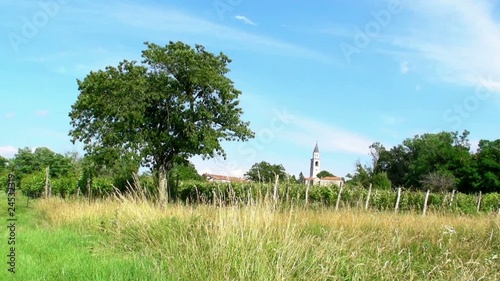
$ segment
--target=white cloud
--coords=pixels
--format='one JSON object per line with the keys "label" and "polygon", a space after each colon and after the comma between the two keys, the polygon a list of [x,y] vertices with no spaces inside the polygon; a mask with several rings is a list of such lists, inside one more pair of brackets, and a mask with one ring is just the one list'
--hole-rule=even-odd
{"label": "white cloud", "polygon": [[5,114],[5,118],[10,119],[14,118],[15,116],[14,112],[8,112]]}
{"label": "white cloud", "polygon": [[470,144],[470,148],[473,153],[477,153],[477,152],[479,148],[479,140],[475,139],[471,139],[469,142]]}
{"label": "white cloud", "polygon": [[11,158],[17,153],[18,149],[14,147],[9,145],[7,146],[0,146],[0,156],[2,156],[7,158]]}
{"label": "white cloud", "polygon": [[290,131],[285,134],[285,138],[302,146],[308,147],[317,142],[320,144],[322,150],[327,151],[345,152],[362,155],[369,153],[369,147],[373,142],[372,140],[353,132],[326,123],[301,116],[302,117],[297,116]]}
{"label": "white cloud", "polygon": [[405,0],[404,6],[414,15],[413,20],[408,19],[408,28],[398,37],[393,40],[392,44],[405,52],[405,57],[411,57],[414,64],[420,63],[422,71],[429,73],[430,77],[436,77],[443,81],[460,85],[477,86],[482,80],[489,79],[493,81],[489,85],[491,90],[500,91],[500,77],[496,76],[500,71],[500,58],[497,53],[500,48],[500,25],[493,12],[494,6],[492,1],[484,0],[466,0],[458,2],[446,0],[435,0],[409,1]]}
{"label": "white cloud", "polygon": [[208,160],[203,160],[200,156],[196,156],[189,159],[195,166],[197,170],[200,175],[206,173],[223,175],[227,176],[242,177],[250,167],[252,165],[243,161],[227,160],[223,160],[222,158],[218,157]]}
{"label": "white cloud", "polygon": [[41,110],[34,112],[35,115],[40,117],[44,117],[48,116],[49,112],[48,110]]}
{"label": "white cloud", "polygon": [[257,25],[257,24],[248,18],[244,16],[240,15],[235,16],[234,18],[243,22],[246,24],[253,25]]}
{"label": "white cloud", "polygon": [[409,66],[407,61],[403,62],[400,65],[400,70],[401,74],[406,74],[408,73],[410,69],[409,70]]}

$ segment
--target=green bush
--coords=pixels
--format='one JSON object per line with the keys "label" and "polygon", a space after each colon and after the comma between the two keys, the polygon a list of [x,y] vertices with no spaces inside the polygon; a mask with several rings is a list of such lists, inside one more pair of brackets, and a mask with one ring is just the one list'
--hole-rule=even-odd
{"label": "green bush", "polygon": [[5,191],[6,193],[8,190],[8,181],[9,183],[8,174],[6,173],[0,173],[0,189]]}
{"label": "green bush", "polygon": [[78,188],[78,179],[74,177],[60,177],[62,178],[57,178],[52,180],[51,182],[52,186],[52,193],[54,194],[58,194],[62,197],[64,198],[68,195],[72,195],[76,193]]}
{"label": "green bush", "polygon": [[28,196],[33,197],[40,197],[43,192],[44,192],[45,184],[45,180],[46,180],[44,172],[38,172],[36,173],[30,174],[23,177],[21,181],[21,188],[22,192]]}
{"label": "green bush", "polygon": [[465,214],[472,214],[477,212],[477,198],[475,195],[469,194],[462,194],[457,193],[456,195],[455,206],[454,210]]}
{"label": "green bush", "polygon": [[113,189],[113,180],[108,178],[101,177],[97,177],[92,179],[91,183],[91,187],[92,193],[101,196],[109,194]]}
{"label": "green bush", "polygon": [[500,207],[500,194],[496,193],[488,193],[483,196],[480,208],[481,211],[489,212],[493,212],[497,211]]}

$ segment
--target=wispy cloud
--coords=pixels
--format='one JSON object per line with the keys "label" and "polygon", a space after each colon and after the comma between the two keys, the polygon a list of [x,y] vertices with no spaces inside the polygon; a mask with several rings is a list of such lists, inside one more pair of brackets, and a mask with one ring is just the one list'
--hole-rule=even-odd
{"label": "wispy cloud", "polygon": [[5,118],[10,119],[11,119],[15,117],[15,113],[13,112],[8,112],[5,114]]}
{"label": "wispy cloud", "polygon": [[44,117],[48,116],[49,112],[48,110],[37,110],[39,111],[35,111],[34,114],[35,115],[39,117]]}
{"label": "wispy cloud", "polygon": [[239,15],[235,16],[234,18],[243,22],[246,24],[251,25],[257,25],[257,24],[245,16]]}
{"label": "wispy cloud", "polygon": [[[421,70],[427,72],[431,69],[431,75],[436,76],[443,81],[465,85],[478,85],[481,81],[500,73],[500,58],[497,53],[500,48],[500,25],[498,21],[493,15],[493,1],[481,0],[465,0],[458,3],[446,0],[424,0],[422,1],[405,1],[405,6],[415,15],[414,20],[409,20],[408,25],[412,28],[407,28],[399,37],[392,40],[392,44],[402,51],[406,51],[406,55],[415,58],[414,62],[420,62]],[[500,77],[492,77],[493,82],[489,85],[491,90],[500,91]]]}
{"label": "wispy cloud", "polygon": [[315,143],[316,141],[321,144],[321,149],[325,151],[346,152],[361,155],[366,155],[369,151],[369,146],[374,142],[368,138],[351,131],[331,125],[327,123],[302,116],[297,116],[289,132],[284,134],[286,139],[296,143],[300,146],[308,147]]}
{"label": "wispy cloud", "polygon": [[[293,43],[256,33],[246,32],[236,28],[218,24],[202,18],[193,16],[183,11],[178,10],[174,8],[168,9],[160,9],[143,5],[127,4],[113,5],[107,11],[108,15],[117,21],[124,25],[140,28],[144,28],[150,32],[155,31],[165,33],[175,33],[195,35],[198,39],[206,37],[208,41],[215,39],[226,42],[227,45],[236,48],[249,49],[256,52],[292,57],[320,62],[328,64],[333,64],[337,63],[336,59],[329,54],[325,53]],[[137,16],[139,15],[148,15],[146,16]]]}
{"label": "wispy cloud", "polygon": [[410,70],[409,65],[407,61],[405,61],[401,63],[400,66],[400,70],[401,74],[407,74],[409,71]]}

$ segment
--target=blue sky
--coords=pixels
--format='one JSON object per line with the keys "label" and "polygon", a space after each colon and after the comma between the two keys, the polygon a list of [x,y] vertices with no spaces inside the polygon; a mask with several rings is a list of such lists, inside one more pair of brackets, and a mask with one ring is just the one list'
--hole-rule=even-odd
{"label": "blue sky", "polygon": [[0,52],[2,59],[0,87],[0,155],[11,158],[20,147],[48,147],[57,152],[75,151],[82,152],[81,145],[72,145],[68,136],[70,128],[68,114],[78,95],[76,80],[82,79],[92,70],[98,70],[126,59],[139,61],[145,41],[164,45],[171,41],[182,41],[191,45],[200,44],[215,53],[222,51],[232,59],[230,77],[242,92],[243,120],[250,121],[257,138],[245,143],[224,143],[228,157],[225,161],[219,158],[204,161],[197,157],[191,159],[200,173],[207,172],[240,176],[256,162],[265,161],[275,164],[283,164],[289,173],[297,175],[301,171],[308,177],[310,160],[316,140],[319,146],[322,168],[342,177],[353,171],[356,162],[369,163],[369,145],[377,140],[388,147],[401,143],[403,139],[428,132],[469,130],[474,147],[480,139],[498,140],[500,109],[500,55],[500,8],[496,2],[483,0],[361,1],[344,0],[332,1],[258,1],[238,0],[190,1],[90,1],[43,0],[39,1],[0,1]]}

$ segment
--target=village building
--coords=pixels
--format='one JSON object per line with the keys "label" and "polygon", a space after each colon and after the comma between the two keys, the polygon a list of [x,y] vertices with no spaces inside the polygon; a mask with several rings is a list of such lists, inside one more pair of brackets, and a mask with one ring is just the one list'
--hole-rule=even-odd
{"label": "village building", "polygon": [[243,178],[228,176],[223,175],[211,174],[206,173],[202,175],[207,181],[212,182],[228,183],[243,182],[247,182],[249,181]]}
{"label": "village building", "polygon": [[334,176],[329,176],[321,178],[316,177],[320,171],[321,164],[319,148],[317,143],[316,143],[310,163],[310,176],[305,179],[305,183],[313,185],[326,186],[334,184],[340,186],[344,184],[343,178]]}

